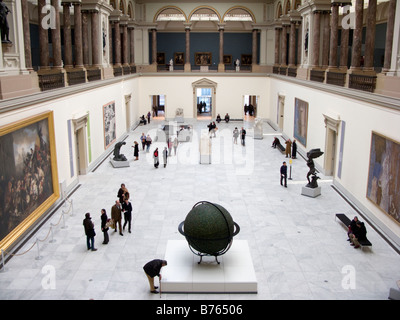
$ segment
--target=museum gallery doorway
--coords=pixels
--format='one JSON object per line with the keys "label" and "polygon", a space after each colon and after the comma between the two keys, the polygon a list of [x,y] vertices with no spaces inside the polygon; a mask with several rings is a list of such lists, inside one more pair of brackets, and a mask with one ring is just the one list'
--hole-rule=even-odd
{"label": "museum gallery doorway", "polygon": [[193,114],[197,120],[208,120],[215,119],[216,115],[216,93],[217,83],[205,78],[199,80],[192,83],[193,91]]}
{"label": "museum gallery doorway", "polygon": [[324,120],[326,128],[325,149],[325,158],[324,165],[325,175],[329,176],[333,176],[335,172],[335,168],[337,153],[336,148],[337,150],[337,139],[339,128],[340,120],[335,117],[329,116],[324,114]]}
{"label": "museum gallery doorway", "polygon": [[85,113],[80,115],[75,115],[72,120],[74,126],[75,144],[75,162],[78,175],[83,175],[87,174],[88,168],[88,160],[87,149],[88,151],[87,142],[87,129],[88,115],[89,114]]}
{"label": "museum gallery doorway", "polygon": [[197,112],[197,118],[204,117],[211,118],[212,116],[212,88],[197,88],[196,91]]}
{"label": "museum gallery doorway", "polygon": [[[165,108],[166,96],[164,95],[152,95],[150,96],[151,104],[151,114],[154,119],[163,120],[165,120],[165,115],[166,113]],[[147,114],[144,116],[147,117]]]}
{"label": "museum gallery doorway", "polygon": [[247,120],[254,120],[257,116],[257,111],[259,96],[251,95],[244,95],[243,98],[243,103],[244,119]]}

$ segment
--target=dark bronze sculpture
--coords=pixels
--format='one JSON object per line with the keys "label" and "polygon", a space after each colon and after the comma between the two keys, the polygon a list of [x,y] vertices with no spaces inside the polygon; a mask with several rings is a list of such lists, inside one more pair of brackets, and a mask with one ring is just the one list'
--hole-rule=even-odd
{"label": "dark bronze sculpture", "polygon": [[125,146],[126,142],[119,142],[115,144],[114,152],[114,156],[113,160],[116,161],[127,161],[127,158],[122,154],[120,154],[120,149],[124,144]]}
{"label": "dark bronze sculpture", "polygon": [[[308,168],[309,166],[309,172],[307,173],[307,177],[308,183],[306,187],[312,188],[316,188],[318,187],[317,180],[320,178],[316,175],[316,171],[313,159],[317,158],[323,154],[323,152],[319,149],[311,149],[307,154],[307,159],[308,157],[307,164]],[[312,176],[311,181],[310,180],[310,176]]]}
{"label": "dark bronze sculpture", "polygon": [[0,25],[1,37],[2,43],[11,43],[11,41],[9,39],[9,26],[7,20],[7,15],[10,11],[11,12],[3,1],[4,0],[0,0]]}

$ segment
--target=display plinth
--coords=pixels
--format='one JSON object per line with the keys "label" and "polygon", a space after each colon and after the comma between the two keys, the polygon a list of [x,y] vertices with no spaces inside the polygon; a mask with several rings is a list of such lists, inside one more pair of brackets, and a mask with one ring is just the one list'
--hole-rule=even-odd
{"label": "display plinth", "polygon": [[170,240],[168,241],[164,260],[168,260],[168,265],[162,269],[162,293],[169,293],[257,293],[257,281],[247,241],[245,240],[234,240],[232,246],[226,254],[218,257],[219,265],[215,261],[215,257],[203,257],[202,262],[199,264],[200,257],[192,253],[185,240]]}
{"label": "display plinth", "polygon": [[129,161],[120,161],[110,160],[110,161],[114,168],[129,167],[130,167]]}
{"label": "display plinth", "polygon": [[311,188],[304,186],[306,187],[302,187],[302,192],[301,194],[306,196],[314,198],[320,195],[321,195],[321,187],[319,186],[315,188]]}

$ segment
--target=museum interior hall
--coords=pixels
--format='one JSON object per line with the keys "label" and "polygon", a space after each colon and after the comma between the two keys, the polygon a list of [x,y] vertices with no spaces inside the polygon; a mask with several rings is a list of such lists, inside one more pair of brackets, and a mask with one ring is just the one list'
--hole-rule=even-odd
{"label": "museum interior hall", "polygon": [[[220,0],[216,1],[110,0],[0,0],[0,300],[241,300],[400,300],[400,0]],[[143,266],[154,260],[167,262],[153,279]],[[122,202],[122,212],[115,204]]]}

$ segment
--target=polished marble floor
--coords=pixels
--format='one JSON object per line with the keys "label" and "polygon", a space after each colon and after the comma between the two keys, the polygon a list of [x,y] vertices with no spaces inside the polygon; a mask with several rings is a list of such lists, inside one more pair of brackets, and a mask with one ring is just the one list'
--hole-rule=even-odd
{"label": "polished marble floor", "polygon": [[[330,179],[320,174],[321,197],[311,198],[301,195],[301,189],[305,184],[307,168],[304,158],[294,159],[287,189],[279,185],[279,168],[286,157],[271,146],[275,131],[265,122],[263,140],[254,140],[251,136],[252,122],[221,123],[212,144],[212,164],[199,164],[199,137],[209,122],[193,120],[194,132],[193,143],[180,143],[177,155],[171,155],[166,169],[160,156],[160,168],[154,169],[152,155],[141,150],[138,162],[133,160],[133,141],[138,140],[142,132],[154,134],[161,121],[153,121],[130,132],[121,151],[129,158],[130,168],[113,168],[108,158],[93,172],[79,178],[81,184],[70,197],[71,204],[67,203],[59,209],[6,265],[0,273],[0,299],[96,299],[160,299],[159,295],[149,294],[148,283],[142,268],[149,260],[164,257],[168,240],[183,240],[177,228],[195,203],[205,200],[220,204],[228,210],[241,229],[235,239],[247,240],[258,283],[258,294],[163,294],[162,299],[346,299],[387,299],[390,287],[395,287],[400,277],[400,256],[367,224],[368,236],[374,247],[362,250],[352,248],[346,240],[346,233],[341,223],[335,220],[335,213],[342,212],[351,217],[357,214],[332,188]],[[103,246],[100,228],[100,210],[104,207],[109,215],[121,183],[125,183],[130,193],[133,207],[132,233],[125,231],[123,236],[110,231],[110,243]],[[82,221],[86,212],[91,212],[97,233],[95,241],[97,252],[87,251]],[[249,128],[245,147],[232,143],[231,133],[235,126]],[[151,146],[163,149],[165,143],[159,142]]]}

